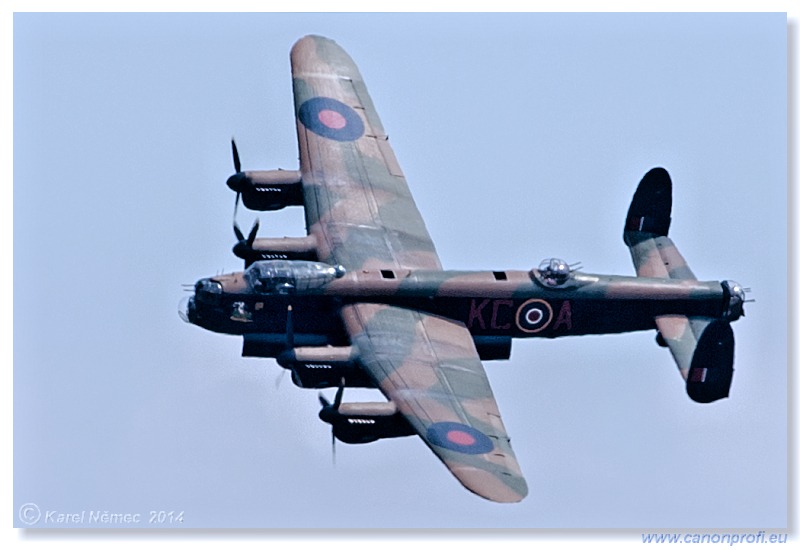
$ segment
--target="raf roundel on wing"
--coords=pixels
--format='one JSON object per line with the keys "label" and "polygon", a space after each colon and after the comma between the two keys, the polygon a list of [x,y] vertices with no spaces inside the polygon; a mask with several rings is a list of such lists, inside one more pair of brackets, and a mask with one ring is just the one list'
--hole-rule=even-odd
{"label": "raf roundel on wing", "polygon": [[298,116],[303,125],[311,131],[320,136],[338,141],[353,141],[361,137],[364,132],[364,124],[361,118],[352,108],[337,100],[325,97],[315,97],[304,102],[299,108]]}
{"label": "raf roundel on wing", "polygon": [[430,425],[427,430],[427,436],[431,443],[444,448],[468,454],[482,454],[491,451],[494,447],[490,438],[483,433],[472,427],[464,424],[453,422],[439,422]]}

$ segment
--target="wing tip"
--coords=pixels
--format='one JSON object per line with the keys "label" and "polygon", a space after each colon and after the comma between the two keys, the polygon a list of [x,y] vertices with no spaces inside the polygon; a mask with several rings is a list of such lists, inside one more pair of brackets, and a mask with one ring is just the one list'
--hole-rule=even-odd
{"label": "wing tip", "polygon": [[332,39],[319,35],[309,34],[296,41],[291,50],[290,55],[293,76],[300,77],[307,73],[316,74],[328,74],[353,80],[363,80],[355,63],[348,53],[337,43]]}
{"label": "wing tip", "polygon": [[295,47],[310,42],[326,42],[335,43],[335,41],[331,39],[321,35],[313,34],[309,34],[302,37],[295,42]]}
{"label": "wing tip", "polygon": [[515,474],[507,472],[494,472],[470,466],[448,464],[448,468],[464,487],[477,495],[494,502],[503,503],[516,503],[522,501],[528,494],[528,486],[522,474]]}

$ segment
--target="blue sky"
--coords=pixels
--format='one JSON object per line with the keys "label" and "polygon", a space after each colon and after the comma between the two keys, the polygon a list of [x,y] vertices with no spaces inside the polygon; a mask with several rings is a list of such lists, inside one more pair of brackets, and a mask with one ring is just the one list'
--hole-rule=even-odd
{"label": "blue sky", "polygon": [[[221,14],[17,14],[14,21],[14,508],[33,502],[43,511],[184,512],[184,527],[284,527],[783,528],[787,521],[786,20],[781,14],[403,15]],[[652,333],[515,342],[511,360],[485,366],[531,493],[517,506],[491,504],[466,492],[418,439],[406,438],[360,446],[339,445],[332,466],[329,427],[318,420],[317,392],[297,389],[272,360],[242,359],[240,340],[183,324],[176,314],[182,283],[241,266],[231,253],[233,194],[223,183],[232,170],[228,139],[235,135],[245,169],[298,167],[288,52],[295,40],[308,33],[328,35],[344,47],[358,63],[446,269],[528,269],[550,255],[581,262],[587,272],[634,274],[621,234],[624,216],[638,180],[653,165],[668,168],[675,184],[671,235],[699,279],[734,279],[753,289],[746,317],[735,324],[736,362],[731,398],[706,407],[690,401],[668,352],[656,346]],[[261,215],[261,236],[301,235],[302,213],[296,210]],[[347,390],[345,399],[375,398],[370,392]],[[239,224],[246,228],[255,215],[240,209]]]}

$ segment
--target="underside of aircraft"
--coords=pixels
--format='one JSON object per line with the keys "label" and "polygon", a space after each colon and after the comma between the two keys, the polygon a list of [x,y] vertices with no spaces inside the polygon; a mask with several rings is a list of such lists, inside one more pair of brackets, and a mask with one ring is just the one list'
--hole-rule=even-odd
{"label": "underside of aircraft", "polygon": [[[299,170],[242,171],[238,150],[233,143],[234,173],[226,183],[236,193],[234,219],[240,202],[251,210],[270,211],[292,206],[303,207],[308,235],[259,239],[257,222],[246,236],[234,221],[235,254],[246,262],[244,271],[200,279],[180,311],[186,321],[212,331],[243,336],[243,355],[276,359],[299,387],[315,389],[337,387],[333,403],[320,395],[320,418],[332,426],[333,437],[348,443],[365,443],[385,438],[417,435],[468,490],[495,502],[517,502],[529,492],[481,361],[509,359],[513,338],[542,338],[655,330],[657,344],[670,350],[692,400],[706,404],[728,396],[733,374],[734,339],[730,324],[744,315],[745,289],[733,281],[698,281],[670,238],[672,182],[665,168],[654,168],[645,174],[637,188],[624,221],[623,240],[630,250],[637,276],[591,274],[554,257],[529,270],[458,271],[444,270],[357,66],[343,49],[327,37],[307,36],[293,45],[291,60],[300,161]],[[345,387],[377,388],[387,400],[367,403],[343,403]]]}

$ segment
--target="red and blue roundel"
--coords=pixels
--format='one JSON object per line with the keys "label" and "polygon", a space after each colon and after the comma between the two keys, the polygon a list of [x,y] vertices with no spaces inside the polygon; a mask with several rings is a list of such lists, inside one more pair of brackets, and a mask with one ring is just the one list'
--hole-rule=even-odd
{"label": "red and blue roundel", "polygon": [[320,136],[338,141],[353,141],[361,137],[364,132],[364,124],[361,118],[352,108],[337,100],[325,97],[315,97],[304,102],[299,108],[298,117],[305,127]]}
{"label": "red and blue roundel", "polygon": [[427,430],[427,437],[430,442],[438,446],[451,450],[468,454],[482,454],[491,451],[494,447],[490,438],[473,427],[464,424],[453,422],[439,422],[430,425]]}
{"label": "red and blue roundel", "polygon": [[553,310],[549,303],[540,299],[530,299],[524,303],[518,308],[516,316],[516,323],[518,328],[527,333],[536,333],[545,329],[550,323],[553,317]]}

